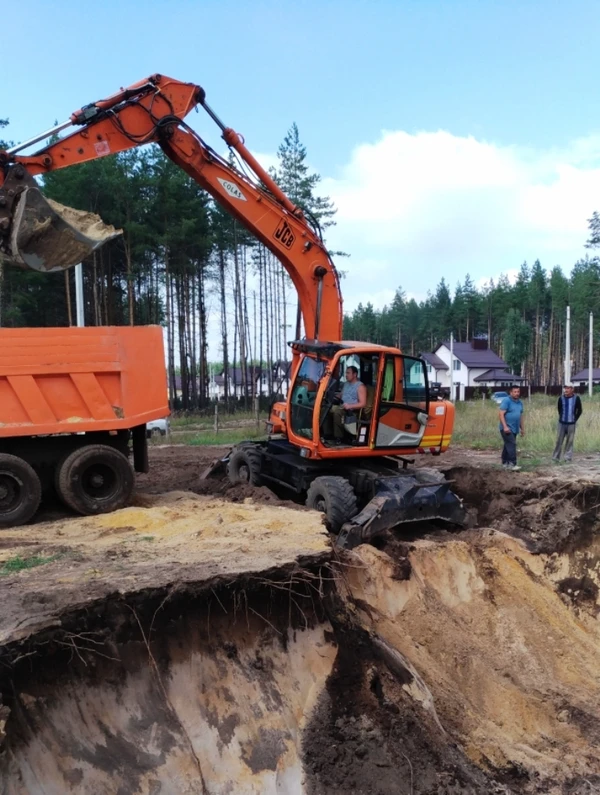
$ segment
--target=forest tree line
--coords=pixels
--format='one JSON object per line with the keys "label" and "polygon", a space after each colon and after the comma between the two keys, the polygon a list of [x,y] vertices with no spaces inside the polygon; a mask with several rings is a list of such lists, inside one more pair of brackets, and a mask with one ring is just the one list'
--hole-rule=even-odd
{"label": "forest tree line", "polygon": [[[296,329],[296,296],[290,281],[279,261],[154,145],[51,173],[44,177],[44,194],[64,204],[98,213],[104,221],[123,230],[123,235],[100,249],[83,264],[86,325],[160,324],[165,327],[169,386],[172,399],[180,378],[180,406],[186,410],[204,406],[208,402],[210,377],[207,344],[208,304],[214,305],[220,329],[219,371],[225,376],[225,400],[252,397],[252,372],[263,367],[271,393],[277,390],[272,363],[289,358],[286,342]],[[391,304],[381,309],[361,305],[344,319],[344,338],[399,346],[411,355],[433,350],[452,333],[459,342],[483,334],[514,371],[541,385],[561,382],[566,306],[571,305],[573,372],[587,365],[588,313],[593,310],[600,326],[600,263],[595,255],[575,264],[569,277],[557,266],[547,272],[538,261],[522,265],[513,285],[504,275],[478,289],[468,274],[452,291],[444,278],[423,302],[408,299],[400,286]],[[0,326],[62,326],[75,324],[75,273],[43,274],[4,266],[0,271]],[[278,161],[272,175],[293,202],[316,217],[324,231],[335,223],[335,208],[329,198],[318,195],[320,175],[310,172],[295,123],[278,149]],[[590,221],[589,249],[600,248],[600,219],[596,212]],[[235,395],[230,392],[230,378],[235,366],[242,382]]]}
{"label": "forest tree line", "polygon": [[[504,275],[477,288],[469,274],[452,291],[444,278],[421,303],[407,298],[403,290],[399,288],[391,304],[379,310],[370,305],[361,305],[344,320],[344,336],[348,339],[357,339],[401,347],[404,352],[414,355],[433,351],[453,334],[456,341],[465,342],[477,337],[487,338],[490,348],[500,355],[515,374],[522,375],[533,385],[547,386],[560,384],[564,374],[566,310],[570,305],[572,374],[588,367],[589,312],[595,315],[593,367],[599,366],[598,347],[600,340],[600,257],[589,256],[575,263],[569,276],[558,265],[547,271],[537,259],[533,264],[522,263],[514,284]],[[585,247],[592,250],[600,248],[600,217],[595,212],[589,222],[589,237]]]}

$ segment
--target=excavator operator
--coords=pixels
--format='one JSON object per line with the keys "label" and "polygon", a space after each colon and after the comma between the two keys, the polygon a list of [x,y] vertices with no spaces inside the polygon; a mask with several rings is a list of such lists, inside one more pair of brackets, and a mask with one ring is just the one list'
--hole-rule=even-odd
{"label": "excavator operator", "polygon": [[356,422],[356,416],[353,412],[361,409],[366,406],[367,398],[367,391],[365,385],[358,379],[358,368],[350,364],[346,369],[345,374],[346,380],[342,387],[341,393],[338,393],[341,404],[333,406],[331,410],[333,423],[333,433],[335,441],[342,441],[344,437],[345,425],[350,422]]}

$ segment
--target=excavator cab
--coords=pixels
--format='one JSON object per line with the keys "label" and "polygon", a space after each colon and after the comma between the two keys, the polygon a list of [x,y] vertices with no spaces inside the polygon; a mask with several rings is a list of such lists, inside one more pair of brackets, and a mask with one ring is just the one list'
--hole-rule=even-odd
{"label": "excavator cab", "polygon": [[[293,442],[296,436],[300,446],[312,441],[311,448],[319,458],[351,454],[353,449],[360,455],[391,451],[414,450],[419,447],[429,420],[429,405],[426,366],[421,360],[382,346],[359,347],[360,343],[304,343],[294,344],[304,349],[290,393],[288,431]],[[357,410],[345,411],[342,407],[347,372],[349,367],[357,369],[359,382],[366,388],[366,404]]]}

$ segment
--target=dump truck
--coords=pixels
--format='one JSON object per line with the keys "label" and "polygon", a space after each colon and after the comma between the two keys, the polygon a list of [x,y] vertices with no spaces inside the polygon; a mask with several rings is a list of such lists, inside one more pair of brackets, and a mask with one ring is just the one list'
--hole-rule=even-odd
{"label": "dump truck", "polygon": [[134,472],[148,471],[146,423],[169,414],[162,328],[156,326],[142,327],[32,328],[0,328],[0,527],[20,525],[30,521],[39,507],[43,492],[55,489],[61,500],[70,508],[83,515],[107,512],[126,506],[136,483]]}

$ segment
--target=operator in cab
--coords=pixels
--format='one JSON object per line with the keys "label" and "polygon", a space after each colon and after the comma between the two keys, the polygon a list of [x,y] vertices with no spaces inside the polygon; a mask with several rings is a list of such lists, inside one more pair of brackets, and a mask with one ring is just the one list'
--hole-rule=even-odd
{"label": "operator in cab", "polygon": [[354,365],[350,365],[346,368],[345,375],[346,380],[342,387],[341,393],[337,393],[341,401],[341,405],[334,405],[331,410],[333,423],[333,434],[336,441],[342,441],[344,436],[345,424],[356,421],[355,411],[365,407],[367,399],[367,391],[365,386],[358,378],[358,370]]}

